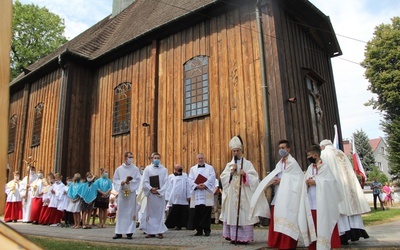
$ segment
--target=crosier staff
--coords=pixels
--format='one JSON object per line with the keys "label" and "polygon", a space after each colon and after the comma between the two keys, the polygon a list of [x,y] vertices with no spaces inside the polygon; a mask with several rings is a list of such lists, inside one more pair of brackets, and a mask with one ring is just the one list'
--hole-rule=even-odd
{"label": "crosier staff", "polygon": [[[26,189],[25,193],[24,202],[27,202],[28,196],[30,185],[30,173],[32,165],[35,161],[34,160],[30,160],[29,162],[25,160],[24,161],[27,165],[28,166],[27,169],[27,178]],[[31,156],[27,158],[29,159],[33,158],[31,157]]]}
{"label": "crosier staff", "polygon": [[[239,187],[238,200],[237,217],[236,228],[235,243],[236,246],[237,242],[238,236],[239,222],[240,211],[241,199],[242,181],[243,176],[242,175],[243,165],[244,161],[242,156],[241,166],[239,172]],[[235,165],[236,163],[238,158],[239,157],[235,156]]]}

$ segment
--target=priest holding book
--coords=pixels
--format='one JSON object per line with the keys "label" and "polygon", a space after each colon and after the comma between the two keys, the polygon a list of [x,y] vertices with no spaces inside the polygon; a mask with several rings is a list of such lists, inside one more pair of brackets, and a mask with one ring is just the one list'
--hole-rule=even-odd
{"label": "priest holding book", "polygon": [[147,198],[147,202],[144,208],[146,216],[146,229],[145,227],[146,238],[153,238],[157,236],[159,239],[163,239],[163,234],[168,230],[164,223],[165,219],[165,208],[166,204],[165,197],[168,185],[168,171],[160,162],[161,157],[159,153],[153,153],[153,161],[150,166],[145,168],[143,175],[143,191]]}
{"label": "priest holding book", "polygon": [[216,177],[215,176],[215,172],[213,166],[205,163],[205,156],[201,153],[196,156],[197,164],[191,167],[189,177],[190,188],[192,196],[190,202],[190,207],[194,208],[193,225],[197,232],[194,236],[202,236],[204,231],[204,236],[210,236],[211,230],[210,226],[211,222],[211,214],[212,208],[214,204],[214,190]]}

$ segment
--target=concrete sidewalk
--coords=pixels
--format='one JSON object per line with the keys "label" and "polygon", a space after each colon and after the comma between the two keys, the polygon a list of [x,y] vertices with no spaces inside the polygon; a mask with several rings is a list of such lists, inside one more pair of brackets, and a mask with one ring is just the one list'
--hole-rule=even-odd
{"label": "concrete sidewalk", "polygon": [[[194,231],[180,230],[182,231],[170,230],[164,234],[164,239],[152,238],[154,239],[146,239],[144,234],[138,230],[133,236],[133,240],[123,239],[113,240],[114,232],[114,227],[110,226],[106,228],[80,229],[75,229],[35,225],[18,222],[19,223],[8,223],[8,225],[24,235],[32,235],[67,239],[89,241],[106,242],[112,244],[118,243],[139,245],[168,246],[175,247],[181,249],[193,249],[197,250],[206,249],[250,249],[267,249],[267,228],[257,228],[255,231],[255,240],[252,244],[235,246],[222,238],[222,230],[213,230],[210,237],[200,236],[194,237]],[[380,225],[365,227],[370,237],[369,239],[362,239],[356,242],[351,242],[349,246],[345,246],[341,249],[400,249],[400,221],[393,222]]]}

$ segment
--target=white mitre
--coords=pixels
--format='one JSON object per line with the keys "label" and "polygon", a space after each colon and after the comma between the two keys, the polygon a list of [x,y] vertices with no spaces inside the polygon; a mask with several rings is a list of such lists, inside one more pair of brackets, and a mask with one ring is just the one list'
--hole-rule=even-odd
{"label": "white mitre", "polygon": [[237,136],[235,136],[230,140],[229,145],[229,146],[231,150],[235,149],[239,149],[243,151],[243,145],[239,137]]}
{"label": "white mitre", "polygon": [[331,140],[325,139],[326,140],[322,140],[320,143],[321,148],[323,146],[333,145]]}

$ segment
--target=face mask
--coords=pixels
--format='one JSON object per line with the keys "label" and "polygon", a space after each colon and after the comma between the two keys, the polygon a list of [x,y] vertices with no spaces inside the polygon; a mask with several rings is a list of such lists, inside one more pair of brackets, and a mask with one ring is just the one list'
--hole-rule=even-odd
{"label": "face mask", "polygon": [[183,169],[181,168],[180,167],[177,171],[179,172],[177,173],[182,173]]}
{"label": "face mask", "polygon": [[159,159],[155,159],[154,161],[153,159],[153,164],[157,166],[160,164],[160,160]]}
{"label": "face mask", "polygon": [[283,157],[287,155],[287,150],[285,149],[279,149],[279,154],[282,158]]}
{"label": "face mask", "polygon": [[312,157],[308,158],[307,158],[310,163],[315,164],[316,163],[316,159]]}
{"label": "face mask", "polygon": [[128,166],[129,165],[133,163],[133,158],[128,158],[127,161]]}
{"label": "face mask", "polygon": [[94,179],[92,178],[87,178],[87,181],[90,182]]}
{"label": "face mask", "polygon": [[30,171],[30,175],[34,175],[35,173],[35,171]]}
{"label": "face mask", "polygon": [[108,176],[108,173],[104,173],[102,177],[105,178],[109,177]]}
{"label": "face mask", "polygon": [[75,178],[75,181],[78,182],[82,179],[80,178]]}
{"label": "face mask", "polygon": [[39,173],[38,176],[38,178],[42,179],[43,177],[42,173]]}
{"label": "face mask", "polygon": [[59,180],[57,180],[56,183],[59,184],[62,182]]}
{"label": "face mask", "polygon": [[70,181],[68,181],[67,184],[69,186],[73,183]]}
{"label": "face mask", "polygon": [[144,170],[140,170],[140,174],[143,175]]}

